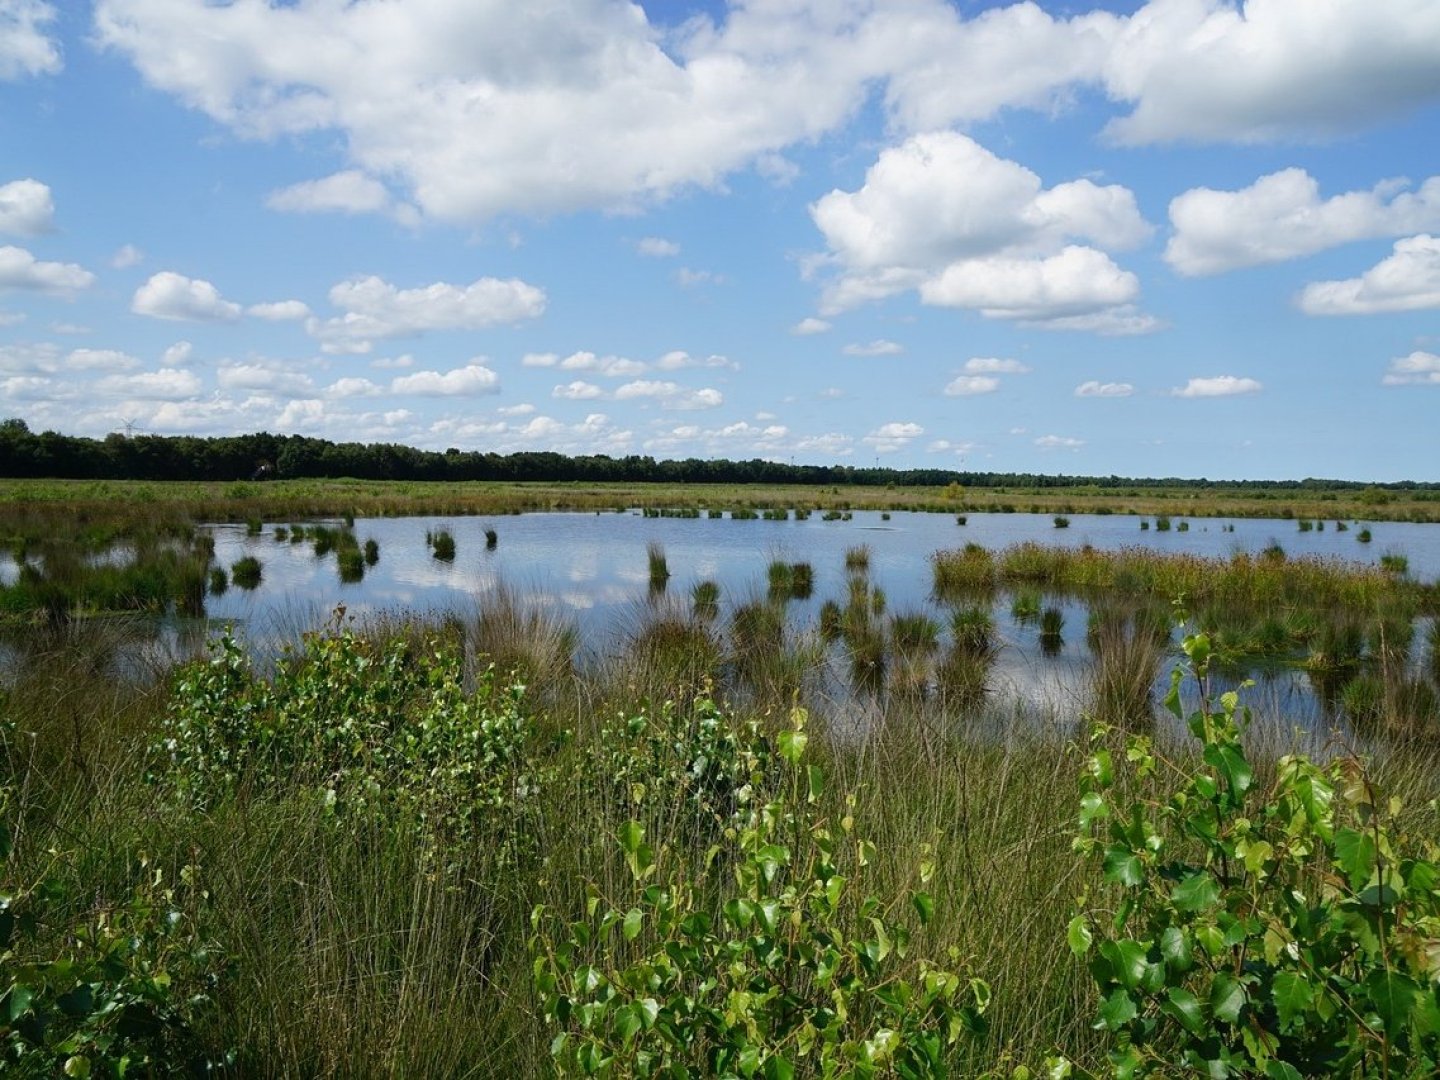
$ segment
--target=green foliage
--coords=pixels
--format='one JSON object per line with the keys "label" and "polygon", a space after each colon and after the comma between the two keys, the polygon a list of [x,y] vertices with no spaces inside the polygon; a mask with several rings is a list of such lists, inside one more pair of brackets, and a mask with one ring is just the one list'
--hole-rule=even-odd
{"label": "green foliage", "polygon": [[778,758],[756,719],[739,720],[722,711],[709,696],[701,696],[688,709],[668,700],[657,709],[639,711],[618,724],[602,728],[598,745],[604,749],[599,762],[599,773],[612,788],[615,803],[626,817],[640,817],[652,812],[663,814],[674,823],[676,838],[711,838],[724,828],[735,824],[774,784]]}
{"label": "green foliage", "polygon": [[[1397,829],[1398,801],[1381,798],[1358,759],[1342,758],[1322,767],[1298,755],[1281,759],[1272,782],[1262,785],[1241,744],[1248,717],[1234,691],[1209,700],[1210,638],[1194,634],[1183,645],[1202,688],[1201,705],[1186,721],[1202,747],[1199,763],[1186,769],[1158,760],[1147,739],[1130,739],[1120,768],[1103,729],[1094,731],[1082,786],[1077,846],[1098,866],[1114,895],[1104,907],[1075,916],[1068,939],[1075,954],[1086,957],[1102,998],[1097,1023],[1118,1037],[1110,1058],[1117,1077],[1165,1075],[1297,1077],[1306,1076],[1432,1076],[1440,1066],[1440,997],[1436,977],[1440,951],[1440,871],[1434,840],[1408,837]],[[1178,784],[1165,802],[1125,795],[1129,782],[1164,767],[1178,771]],[[1180,670],[1176,671],[1166,706],[1180,719]]]}
{"label": "green foliage", "polygon": [[522,710],[524,686],[498,684],[493,667],[480,672],[473,690],[465,688],[460,652],[452,642],[374,641],[334,628],[306,636],[299,652],[282,660],[272,682],[255,677],[243,648],[228,635],[213,643],[211,659],[181,669],[157,749],[163,764],[154,777],[171,798],[190,808],[209,808],[227,799],[280,798],[293,791],[308,791],[337,819],[380,816],[410,824],[438,846],[470,840],[526,841],[527,809],[550,774],[536,763],[532,725]]}
{"label": "green foliage", "polygon": [[197,885],[198,870],[187,865],[177,885],[168,884],[162,871],[142,855],[134,870],[139,882],[122,901],[111,905],[91,896],[71,895],[52,870],[62,856],[52,851],[52,865],[36,882],[16,882],[18,862],[11,845],[15,790],[8,784],[0,788],[0,1015],[0,1071],[23,1077],[161,1075],[194,1074],[205,1067],[192,1026],[200,1015],[213,1007],[211,996],[220,968],[218,950],[198,932],[195,913],[207,903],[210,895]]}
{"label": "green foliage", "polygon": [[934,869],[929,849],[922,850],[916,890],[884,898],[866,893],[876,847],[858,836],[848,808],[835,832],[823,811],[825,775],[818,766],[804,764],[805,714],[797,709],[776,744],[785,765],[784,791],[770,801],[750,806],[694,867],[666,843],[656,851],[637,820],[621,826],[617,840],[632,880],[625,896],[609,898],[591,884],[583,917],[565,922],[541,906],[532,913],[534,982],[545,1016],[557,1032],[550,1048],[560,1070],[598,1076],[729,1076],[787,1078],[798,1075],[931,1077],[946,1075],[946,1051],[964,1035],[982,1030],[989,988],[908,956],[912,925],[929,923],[935,903],[924,887]]}

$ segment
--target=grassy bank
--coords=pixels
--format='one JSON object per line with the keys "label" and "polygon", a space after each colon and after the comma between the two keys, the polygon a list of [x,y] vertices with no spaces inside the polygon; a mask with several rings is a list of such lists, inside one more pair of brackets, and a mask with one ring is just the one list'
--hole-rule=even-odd
{"label": "grassy bank", "polygon": [[1023,512],[1050,515],[1109,513],[1179,520],[1190,517],[1264,517],[1323,523],[1329,521],[1440,521],[1440,503],[1429,492],[1379,491],[1307,492],[1225,488],[1006,488],[724,485],[684,485],[486,482],[443,483],[339,480],[291,480],[215,483],[187,482],[0,480],[0,543],[16,536],[44,535],[64,520],[87,530],[110,530],[120,536],[156,522],[244,521],[257,516],[270,521],[308,520],[316,517],[491,514],[545,510],[609,510],[638,507],[680,510],[805,510],[822,513],[861,510],[914,510],[944,513]]}

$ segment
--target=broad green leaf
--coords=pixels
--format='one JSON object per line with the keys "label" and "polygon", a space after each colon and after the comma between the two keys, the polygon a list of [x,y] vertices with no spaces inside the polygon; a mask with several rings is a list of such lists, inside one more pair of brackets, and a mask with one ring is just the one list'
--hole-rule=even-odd
{"label": "broad green leaf", "polygon": [[1377,854],[1374,839],[1371,834],[1348,828],[1337,830],[1334,839],[1334,854],[1336,863],[1345,874],[1352,888],[1359,889],[1369,881],[1376,865]]}
{"label": "broad green leaf", "polygon": [[1302,1074],[1293,1066],[1286,1062],[1275,1060],[1271,1060],[1266,1067],[1265,1075],[1268,1080],[1303,1080]]}
{"label": "broad green leaf", "polygon": [[634,854],[643,840],[645,831],[639,822],[631,820],[623,825],[620,830],[619,837],[620,846],[625,853]]}
{"label": "broad green leaf", "polygon": [[[823,769],[815,765],[811,765],[806,768],[810,801],[814,801],[822,797],[825,787],[825,781]],[[772,1061],[777,1060],[772,1057]],[[769,1067],[767,1062],[767,1072]]]}
{"label": "broad green leaf", "polygon": [[1243,986],[1231,975],[1221,974],[1215,977],[1211,985],[1210,996],[1210,1007],[1216,1019],[1232,1024],[1238,1023],[1240,1013],[1246,1002],[1246,995]]}
{"label": "broad green leaf", "polygon": [[1132,988],[1139,986],[1148,966],[1146,946],[1134,940],[1109,940],[1100,945],[1100,953],[1110,964],[1115,979],[1127,987]]}
{"label": "broad green leaf", "polygon": [[1067,941],[1073,954],[1078,957],[1083,957],[1090,949],[1093,939],[1093,935],[1086,917],[1082,915],[1077,915],[1070,921],[1067,931]]}
{"label": "broad green leaf", "polygon": [[1276,974],[1272,986],[1272,995],[1282,1029],[1288,1029],[1293,1021],[1302,1016],[1310,1007],[1314,997],[1314,990],[1304,975],[1298,972],[1283,971]]}
{"label": "broad green leaf", "polygon": [[1143,867],[1138,857],[1129,849],[1119,846],[1112,846],[1106,850],[1103,863],[1104,878],[1109,882],[1132,887],[1137,886],[1143,881]]}
{"label": "broad green leaf", "polygon": [[625,915],[622,926],[622,932],[625,940],[632,941],[640,932],[643,922],[643,912],[637,907],[632,907]]}
{"label": "broad green leaf", "polygon": [[1177,927],[1171,926],[1165,929],[1161,936],[1160,943],[1161,953],[1167,967],[1177,972],[1188,971],[1193,965],[1190,942],[1184,932]]}
{"label": "broad green leaf", "polygon": [[808,742],[808,735],[802,731],[794,730],[786,730],[779,733],[778,739],[779,751],[782,757],[791,764],[797,764],[803,755],[806,746]]}
{"label": "broad green leaf", "polygon": [[934,915],[934,900],[927,892],[916,891],[911,893],[911,900],[918,913],[922,926],[928,925]]}
{"label": "broad green leaf", "polygon": [[1162,1010],[1175,1019],[1191,1034],[1200,1035],[1204,1029],[1204,1011],[1202,1006],[1192,993],[1180,987],[1170,987],[1167,992],[1167,999],[1161,1006]]}
{"label": "broad green leaf", "polygon": [[1388,972],[1377,969],[1366,978],[1364,985],[1370,999],[1388,1034],[1394,1038],[1409,1022],[1411,1012],[1421,992],[1419,987],[1408,977],[1397,972]]}
{"label": "broad green leaf", "polygon": [[1116,988],[1104,1001],[1099,1010],[1099,1018],[1104,1027],[1112,1032],[1118,1030],[1134,1018],[1139,1013],[1136,1004],[1127,991],[1122,988]]}
{"label": "broad green leaf", "polygon": [[1208,872],[1200,871],[1189,876],[1174,889],[1170,899],[1177,909],[1183,912],[1194,913],[1206,910],[1215,905],[1219,898],[1219,888],[1213,877]]}

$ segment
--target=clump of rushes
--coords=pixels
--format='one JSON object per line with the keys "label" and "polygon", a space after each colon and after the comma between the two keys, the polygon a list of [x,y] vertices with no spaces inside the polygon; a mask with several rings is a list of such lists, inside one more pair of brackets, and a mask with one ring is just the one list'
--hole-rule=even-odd
{"label": "clump of rushes", "polygon": [[302,543],[306,538],[306,530],[304,526],[295,525],[291,525],[289,531],[289,542],[295,544]]}
{"label": "clump of rushes", "polygon": [[857,545],[847,549],[845,553],[844,564],[847,571],[858,572],[863,572],[869,569],[871,557],[871,549],[866,545]]}
{"label": "clump of rushes", "polygon": [[340,580],[345,583],[351,583],[358,582],[363,579],[366,563],[362,552],[358,546],[351,546],[347,545],[337,550],[337,563],[339,570]]}
{"label": "clump of rushes", "polygon": [[1121,612],[1112,610],[1101,615],[1091,641],[1094,657],[1090,672],[1090,713],[1101,722],[1122,726],[1147,725],[1153,720],[1153,694],[1157,673],[1165,652],[1153,633]]}
{"label": "clump of rushes", "polygon": [[966,526],[968,520],[966,515],[962,514],[956,516],[956,523],[960,526]]}
{"label": "clump of rushes", "polygon": [[1402,576],[1408,573],[1408,559],[1404,554],[1393,552],[1381,554],[1379,561],[1381,568],[1387,572],[1398,576]]}
{"label": "clump of rushes", "polygon": [[1064,615],[1060,608],[1053,606],[1045,608],[1040,617],[1040,642],[1043,650],[1048,653],[1058,652],[1063,642]]}
{"label": "clump of rushes", "polygon": [[1346,532],[1349,530],[1349,526],[1344,520],[1336,520],[1335,527],[1337,532]]}
{"label": "clump of rushes", "polygon": [[1283,563],[1286,559],[1286,553],[1278,541],[1273,540],[1260,551],[1260,558],[1270,563]]}
{"label": "clump of rushes", "polygon": [[835,600],[827,600],[822,605],[819,615],[819,629],[822,640],[828,644],[832,644],[841,639],[843,635],[843,614],[840,606]]}
{"label": "clump of rushes", "polygon": [[235,562],[231,569],[231,579],[236,586],[247,590],[255,589],[260,585],[262,576],[262,566],[259,560],[252,556],[245,556]]}
{"label": "clump of rushes", "polygon": [[1055,515],[1053,518],[1053,524],[1055,528],[1060,529],[1068,528],[1070,525],[1070,520],[1067,516],[1061,515]]}
{"label": "clump of rushes", "polygon": [[996,577],[996,566],[992,554],[980,544],[968,543],[961,551],[937,551],[932,557],[934,591],[939,597],[952,596],[959,592],[982,590],[993,587]]}
{"label": "clump of rushes", "polygon": [[901,651],[924,654],[932,653],[938,648],[940,629],[939,624],[930,616],[922,612],[897,613],[890,618],[891,639],[897,651]]}
{"label": "clump of rushes", "polygon": [[1181,520],[1176,526],[1176,531],[1181,532],[1188,532],[1190,528],[1190,523],[1185,520]]}
{"label": "clump of rushes", "polygon": [[252,517],[247,520],[246,532],[250,536],[257,536],[261,534],[263,527],[263,523],[261,519],[257,517]]}
{"label": "clump of rushes", "polygon": [[988,607],[972,605],[953,611],[950,623],[952,640],[954,647],[972,652],[988,652],[993,648],[994,638],[994,619]]}
{"label": "clump of rushes", "polygon": [[692,590],[692,611],[696,618],[707,622],[712,621],[718,616],[720,591],[719,584],[712,580],[704,580],[697,583]]}
{"label": "clump of rushes", "polygon": [[339,541],[340,531],[328,526],[315,526],[311,532],[313,540],[313,552],[318,557],[323,557],[335,549]]}
{"label": "clump of rushes", "polygon": [[1314,524],[1311,520],[1300,518],[1297,522],[1299,532],[1304,533],[1312,531]]}
{"label": "clump of rushes", "polygon": [[495,550],[498,545],[498,532],[492,527],[487,527],[484,532],[487,550]]}
{"label": "clump of rushes", "polygon": [[1025,624],[1033,622],[1039,618],[1041,611],[1041,597],[1039,591],[1034,589],[1022,589],[1016,593],[1012,599],[1011,610],[1012,617],[1021,624]]}
{"label": "clump of rushes", "polygon": [[285,542],[288,538],[288,530],[283,526],[277,526],[274,530],[274,539],[278,542]]}
{"label": "clump of rushes", "polygon": [[1356,538],[1359,543],[1369,543],[1373,540],[1370,528],[1362,528],[1357,534]]}
{"label": "clump of rushes", "polygon": [[453,534],[448,529],[442,528],[433,532],[427,532],[427,542],[431,548],[433,557],[443,561],[453,561],[456,554],[456,546]]}
{"label": "clump of rushes", "polygon": [[760,516],[755,510],[746,508],[731,510],[731,520],[757,520]]}
{"label": "clump of rushes", "polygon": [[808,563],[788,563],[781,560],[771,561],[767,572],[770,598],[781,602],[791,599],[808,599],[813,591],[813,567]]}
{"label": "clump of rushes", "polygon": [[222,595],[227,591],[229,582],[227,574],[223,567],[216,567],[211,570],[209,577],[209,592],[216,597]]}
{"label": "clump of rushes", "polygon": [[1161,532],[1168,532],[1171,528],[1171,519],[1167,516],[1162,515],[1156,517],[1155,524],[1155,530]]}
{"label": "clump of rushes", "polygon": [[881,521],[887,521],[891,520],[891,516],[890,512],[886,511],[881,513]]}
{"label": "clump of rushes", "polygon": [[652,591],[657,592],[664,590],[671,575],[668,566],[664,546],[659,542],[653,540],[647,543],[647,554],[649,585]]}
{"label": "clump of rushes", "polygon": [[1150,527],[1150,523],[1148,519],[1141,518],[1140,523],[1140,531],[1148,531]]}
{"label": "clump of rushes", "polygon": [[377,541],[372,538],[365,540],[363,551],[363,555],[364,561],[367,566],[374,566],[379,560],[379,547]]}

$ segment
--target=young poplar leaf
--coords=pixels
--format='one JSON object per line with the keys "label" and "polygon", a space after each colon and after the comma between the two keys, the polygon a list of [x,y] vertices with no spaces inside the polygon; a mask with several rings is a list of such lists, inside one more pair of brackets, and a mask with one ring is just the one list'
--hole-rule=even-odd
{"label": "young poplar leaf", "polygon": [[1067,942],[1072,952],[1076,957],[1083,957],[1090,949],[1093,939],[1093,935],[1087,919],[1082,915],[1077,915],[1070,921],[1067,931]]}

